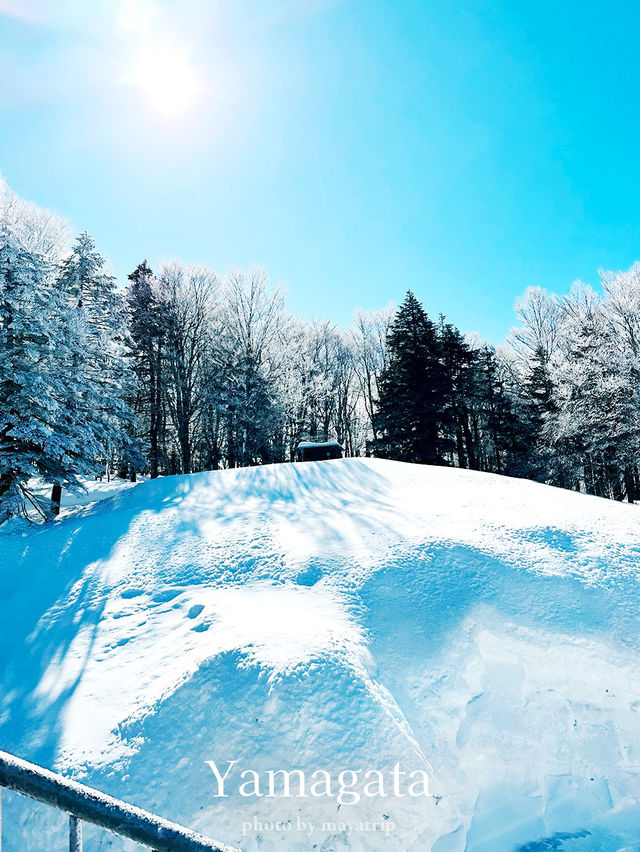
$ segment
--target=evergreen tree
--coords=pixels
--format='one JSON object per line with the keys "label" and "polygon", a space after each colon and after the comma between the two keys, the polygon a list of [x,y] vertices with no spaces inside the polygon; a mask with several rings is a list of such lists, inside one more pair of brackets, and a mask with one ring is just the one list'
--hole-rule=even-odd
{"label": "evergreen tree", "polygon": [[130,346],[137,381],[136,408],[146,439],[151,478],[158,477],[162,450],[160,443],[164,420],[163,399],[164,364],[164,348],[166,329],[161,301],[152,271],[145,260],[129,276],[130,285],[127,294]]}
{"label": "evergreen tree", "polygon": [[108,478],[115,465],[138,468],[144,464],[134,434],[135,417],[127,401],[133,394],[132,372],[127,353],[126,339],[125,306],[116,290],[114,277],[106,273],[104,260],[97,251],[93,238],[84,231],[76,239],[72,252],[62,264],[57,285],[75,305],[76,321],[83,327],[85,351],[81,370],[82,378],[90,389],[91,406],[82,413],[100,436],[101,458]]}
{"label": "evergreen tree", "polygon": [[475,355],[465,341],[458,329],[448,323],[441,317],[439,333],[440,346],[445,380],[445,401],[443,427],[447,429],[448,447],[451,463],[463,468],[478,469],[478,446],[479,436],[477,432],[478,422],[473,416],[474,394],[474,375]]}
{"label": "evergreen tree", "polygon": [[528,457],[525,462],[525,476],[544,482],[548,477],[551,448],[546,436],[546,424],[556,408],[554,400],[554,387],[549,365],[549,356],[542,347],[537,347],[532,356],[523,384],[523,391],[521,401]]}
{"label": "evergreen tree", "polygon": [[55,285],[54,262],[43,253],[27,248],[21,237],[19,227],[5,220],[0,231],[0,395],[0,519],[4,520],[21,510],[27,500],[37,507],[37,502],[27,489],[26,482],[33,476],[40,476],[55,485],[52,500],[53,513],[59,506],[59,489],[63,487],[78,488],[77,474],[86,471],[88,461],[97,447],[95,437],[84,421],[77,419],[77,401],[87,389],[75,368],[82,349],[82,340],[66,301]]}
{"label": "evergreen tree", "polygon": [[388,336],[388,362],[380,377],[377,425],[380,431],[380,437],[375,444],[377,455],[409,462],[436,464],[446,463],[444,456],[448,449],[447,437],[443,436],[444,426],[448,425],[447,400],[447,376],[441,360],[441,351],[436,327],[410,290],[395,317]]}
{"label": "evergreen tree", "polygon": [[528,453],[528,446],[524,437],[523,425],[517,415],[513,397],[501,372],[501,367],[495,352],[490,346],[484,345],[476,353],[474,370],[473,413],[477,423],[472,431],[479,435],[478,454],[478,470],[517,476],[524,476],[523,459]]}
{"label": "evergreen tree", "polygon": [[77,298],[78,307],[82,308],[86,316],[92,336],[97,339],[99,334],[112,331],[117,318],[117,300],[115,279],[105,271],[105,261],[97,251],[93,237],[85,231],[80,233],[76,238],[73,250],[61,265],[60,284],[72,297]]}

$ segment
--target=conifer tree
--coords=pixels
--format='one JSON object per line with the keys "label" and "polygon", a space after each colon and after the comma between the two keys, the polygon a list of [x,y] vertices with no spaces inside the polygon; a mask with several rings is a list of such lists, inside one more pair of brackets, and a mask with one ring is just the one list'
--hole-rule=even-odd
{"label": "conifer tree", "polygon": [[526,435],[527,457],[525,462],[524,473],[527,477],[544,481],[549,468],[549,454],[551,449],[547,440],[546,424],[555,410],[554,389],[549,363],[549,356],[542,347],[537,347],[531,357],[527,372],[524,377],[521,402],[523,423]]}
{"label": "conifer tree", "polygon": [[517,476],[523,475],[523,458],[530,452],[524,437],[523,425],[517,415],[512,397],[501,374],[499,362],[494,349],[485,344],[475,353],[475,360],[472,405],[473,415],[478,421],[473,431],[479,435],[478,450],[478,470]]}
{"label": "conifer tree", "polygon": [[164,347],[166,328],[162,304],[153,273],[145,259],[129,276],[130,284],[127,295],[130,346],[137,383],[136,407],[144,432],[147,445],[151,479],[158,476],[162,452],[160,441],[164,417],[163,409]]}
{"label": "conifer tree", "polygon": [[84,231],[76,239],[72,252],[62,264],[58,285],[75,306],[76,320],[84,330],[84,355],[81,374],[89,389],[87,396],[91,401],[86,416],[100,438],[102,460],[108,477],[115,463],[120,462],[135,467],[143,464],[134,436],[134,416],[127,401],[133,394],[131,366],[127,357],[125,312],[123,302],[116,290],[114,278],[106,272],[104,260],[97,251],[93,238]]}
{"label": "conifer tree", "polygon": [[445,463],[444,454],[448,446],[442,432],[446,419],[446,375],[441,360],[441,352],[436,328],[413,293],[409,291],[393,322],[388,337],[388,363],[381,375],[379,384],[378,425],[381,435],[376,444],[377,455],[410,462],[437,464]]}
{"label": "conifer tree", "polygon": [[474,375],[475,355],[465,341],[458,329],[448,323],[441,317],[439,336],[445,381],[445,392],[443,426],[448,434],[447,449],[453,463],[460,467],[478,469],[478,435],[474,434],[472,410],[474,399]]}
{"label": "conifer tree", "polygon": [[[52,253],[30,248],[23,236],[25,221],[5,214],[0,231],[0,400],[0,520],[4,520],[20,511],[27,501],[45,513],[27,489],[27,480],[37,475],[54,484],[52,507],[54,514],[59,506],[59,490],[62,486],[72,489],[78,486],[77,475],[86,471],[87,462],[98,447],[94,434],[83,419],[77,417],[78,401],[86,391],[81,373],[76,370],[82,349],[82,341],[67,302],[55,283],[55,258]],[[21,214],[28,221],[30,213],[28,209]]]}

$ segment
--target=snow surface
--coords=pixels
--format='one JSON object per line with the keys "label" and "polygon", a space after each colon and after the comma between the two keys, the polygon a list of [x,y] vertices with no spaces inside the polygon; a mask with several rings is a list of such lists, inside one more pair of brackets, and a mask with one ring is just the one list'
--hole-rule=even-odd
{"label": "snow surface", "polygon": [[[62,490],[60,515],[65,516],[79,506],[90,506],[99,501],[118,494],[147,480],[148,477],[138,475],[138,481],[134,483],[117,477],[99,480],[78,476],[78,481],[84,490],[72,493],[64,489]],[[51,483],[45,483],[39,478],[33,478],[26,484],[30,491],[41,500],[44,505],[48,505],[51,493]]]}
{"label": "snow surface", "polygon": [[[62,518],[51,527],[0,535],[0,747],[68,774],[145,809],[246,850],[432,850],[436,852],[522,852],[639,849],[640,832],[640,687],[639,584],[640,528],[638,508],[495,475],[366,459],[345,459],[162,478],[144,483]],[[235,759],[241,769],[327,769],[334,779],[343,769],[427,770],[433,797],[371,798],[339,806],[335,798],[260,798],[239,796],[236,780],[219,799],[208,759],[223,767]],[[5,796],[5,850],[35,850],[65,848],[65,816],[8,792]],[[85,849],[135,849],[135,845],[85,827]],[[356,829],[369,820],[385,826],[386,832]],[[296,831],[298,819],[316,825],[312,834]],[[286,825],[275,831],[265,823],[279,820]]]}

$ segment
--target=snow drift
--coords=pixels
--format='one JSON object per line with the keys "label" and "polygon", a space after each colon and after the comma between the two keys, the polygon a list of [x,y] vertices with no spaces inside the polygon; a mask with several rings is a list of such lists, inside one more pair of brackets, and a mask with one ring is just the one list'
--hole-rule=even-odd
{"label": "snow drift", "polygon": [[[42,529],[2,534],[0,622],[0,747],[75,776],[95,787],[243,849],[431,849],[435,852],[636,849],[640,831],[640,663],[638,562],[640,541],[639,509],[528,482],[466,471],[354,459],[169,477],[147,482]],[[342,770],[377,770],[388,778],[395,765],[429,773],[431,796],[367,796],[351,804],[332,796],[275,798],[239,795],[236,772],[301,769],[308,776],[322,768],[335,780]],[[34,850],[64,848],[64,816],[12,794],[6,794],[5,841],[7,850]],[[133,844],[86,828],[86,849],[131,849]],[[223,769],[236,760],[225,798],[218,798],[210,760]]]}

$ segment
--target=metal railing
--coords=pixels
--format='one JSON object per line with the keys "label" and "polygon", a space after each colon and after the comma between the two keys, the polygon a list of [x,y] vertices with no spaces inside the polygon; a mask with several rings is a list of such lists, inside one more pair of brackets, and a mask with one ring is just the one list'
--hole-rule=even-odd
{"label": "metal railing", "polygon": [[82,821],[91,823],[150,848],[156,852],[233,852],[241,852],[235,848],[209,839],[204,836],[105,794],[0,750],[0,852],[2,847],[2,805],[1,796],[3,786],[67,813],[69,817],[69,852],[82,852]]}

